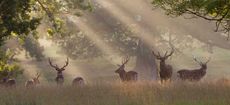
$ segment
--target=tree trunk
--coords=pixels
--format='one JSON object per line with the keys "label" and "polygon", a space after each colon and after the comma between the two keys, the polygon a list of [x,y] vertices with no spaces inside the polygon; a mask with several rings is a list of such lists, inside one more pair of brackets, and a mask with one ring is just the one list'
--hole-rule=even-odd
{"label": "tree trunk", "polygon": [[155,61],[155,57],[152,54],[152,52],[149,46],[145,44],[142,40],[139,40],[138,44],[138,48],[136,56],[136,65],[134,69],[134,70],[138,71],[139,75],[139,78],[142,80],[157,80],[158,74],[157,69],[157,65]]}

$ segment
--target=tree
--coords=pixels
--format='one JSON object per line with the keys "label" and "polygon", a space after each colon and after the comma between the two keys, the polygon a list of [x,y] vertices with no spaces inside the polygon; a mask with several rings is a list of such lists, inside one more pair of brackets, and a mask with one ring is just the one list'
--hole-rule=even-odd
{"label": "tree", "polygon": [[[5,41],[11,39],[17,39],[23,47],[25,50],[29,52],[30,56],[35,57],[39,60],[42,55],[42,49],[37,42],[37,37],[36,30],[39,25],[47,20],[51,23],[51,27],[57,33],[62,33],[62,21],[58,18],[64,13],[68,13],[73,14],[72,10],[79,10],[78,13],[79,15],[82,9],[83,10],[87,9],[91,7],[89,3],[88,2],[86,6],[81,5],[85,3],[85,0],[62,0],[64,1],[56,0],[1,0],[0,3],[0,41],[1,53],[0,51],[1,56],[0,61],[1,62],[0,76],[3,72],[2,73],[1,71],[8,71],[19,70],[19,66],[18,66],[14,63],[9,64],[7,61],[10,59],[7,54],[8,49],[7,47],[3,47]],[[31,37],[27,35],[29,35],[34,35]]]}
{"label": "tree", "polygon": [[26,51],[26,55],[28,58],[28,53],[30,57],[32,57],[36,58],[37,61],[41,61],[44,57],[43,53],[44,49],[42,46],[40,46],[39,42],[31,35],[29,36],[27,36],[24,41],[22,45],[22,46],[25,50]]}
{"label": "tree", "polygon": [[1,79],[7,76],[13,77],[17,77],[19,75],[23,73],[23,69],[21,69],[19,65],[16,63],[14,57],[15,55],[16,54],[9,50],[2,50],[1,48],[0,53],[0,60],[1,58],[0,63],[0,79]]}
{"label": "tree", "polygon": [[[132,57],[136,58],[136,64],[134,68],[135,71],[137,71],[142,74],[146,77],[150,77],[155,80],[157,77],[155,59],[154,61],[154,56],[152,56],[151,50],[152,46],[147,45],[138,37],[133,34],[132,29],[128,28],[128,27],[121,24],[113,24],[113,30],[111,30],[110,34],[102,34],[98,35],[103,43],[111,46],[113,48],[111,49],[107,49],[122,57],[128,55]],[[92,40],[91,40],[87,34],[79,30],[76,30],[76,24],[69,19],[67,18],[65,23],[67,23],[65,27],[69,29],[69,32],[63,37],[53,36],[54,39],[62,49],[63,53],[74,59],[90,59],[98,57],[107,57],[111,55],[105,55],[108,53],[103,52],[97,45],[94,41],[98,39]]]}
{"label": "tree", "polygon": [[16,75],[22,73],[20,68],[17,64],[12,61],[13,57],[8,49],[4,49],[2,48],[5,41],[5,40],[9,39],[13,37],[17,37],[21,39],[23,39],[26,35],[35,30],[40,23],[40,18],[33,17],[30,13],[31,13],[32,9],[31,0],[19,0],[21,1],[15,0],[1,0],[0,3],[0,47],[1,47],[0,52],[0,78],[1,78],[6,75],[5,74],[6,71],[10,72]]}
{"label": "tree", "polygon": [[9,38],[13,36],[17,36],[21,38],[23,38],[23,37],[36,29],[40,22],[40,18],[37,18],[30,15],[30,13],[32,10],[31,0],[19,0],[21,1],[15,0],[1,0],[0,3],[0,24],[1,22],[0,29],[0,46],[2,46],[4,41]]}
{"label": "tree", "polygon": [[154,6],[155,7],[159,7],[166,11],[166,14],[172,16],[179,16],[188,14],[193,16],[202,18],[209,21],[213,21],[216,23],[216,27],[215,31],[220,31],[226,33],[228,36],[227,40],[229,38],[230,24],[230,0],[153,0],[152,3]]}

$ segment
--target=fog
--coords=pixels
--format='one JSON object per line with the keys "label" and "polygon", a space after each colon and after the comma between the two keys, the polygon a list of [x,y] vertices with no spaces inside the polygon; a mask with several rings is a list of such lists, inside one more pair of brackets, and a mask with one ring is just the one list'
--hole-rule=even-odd
{"label": "fog", "polygon": [[[230,73],[229,69],[230,55],[229,51],[230,47],[230,43],[226,40],[226,36],[214,31],[215,29],[215,24],[211,22],[201,19],[186,19],[183,17],[173,18],[165,15],[163,10],[158,9],[154,9],[148,0],[135,0],[131,1],[127,0],[92,0],[94,8],[93,13],[87,13],[80,17],[66,15],[66,17],[76,25],[76,30],[79,29],[86,34],[88,39],[95,42],[96,46],[109,57],[105,57],[106,60],[97,59],[99,61],[91,60],[75,60],[71,59],[68,67],[64,74],[68,81],[77,76],[81,76],[86,79],[87,82],[106,80],[118,80],[118,75],[113,72],[118,68],[115,66],[121,62],[121,56],[117,53],[120,53],[112,48],[117,45],[104,43],[101,35],[108,35],[116,31],[116,26],[121,25],[127,27],[132,30],[133,35],[143,40],[147,45],[152,46],[155,51],[165,52],[166,50],[170,50],[167,43],[172,38],[172,43],[177,50],[176,54],[166,63],[172,64],[174,69],[174,79],[177,70],[185,68],[199,68],[199,65],[193,60],[193,56],[197,56],[197,58],[203,61],[211,57],[211,61],[208,65],[207,75],[206,75],[205,79],[216,79],[224,77],[229,78]],[[29,78],[38,72],[42,72],[42,81],[46,82],[52,82],[56,75],[56,73],[49,65],[47,59],[42,62],[37,62],[32,59],[25,59],[21,54],[19,58],[23,67],[25,70],[25,75]],[[45,38],[38,39],[45,50],[44,53],[46,57],[50,57],[53,61],[59,65],[63,65],[66,59],[67,55],[57,53],[61,49],[53,42]],[[133,70],[135,62],[133,57],[132,61],[128,65],[127,70]],[[106,67],[106,71],[102,69]],[[40,34],[45,34],[41,32]]]}

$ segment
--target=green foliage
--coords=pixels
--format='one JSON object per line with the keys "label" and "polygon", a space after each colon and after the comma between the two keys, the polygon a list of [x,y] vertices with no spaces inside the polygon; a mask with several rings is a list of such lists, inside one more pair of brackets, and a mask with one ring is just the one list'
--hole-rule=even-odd
{"label": "green foliage", "polygon": [[[74,59],[78,58],[80,59],[81,58],[85,59],[86,58],[90,58],[101,57],[105,55],[105,52],[104,52],[98,47],[94,41],[90,40],[86,34],[80,31],[76,31],[76,25],[72,22],[69,20],[68,19],[66,23],[67,23],[65,27],[68,28],[68,33],[60,37],[61,36],[54,36],[53,38],[58,44],[62,49],[63,53]],[[136,55],[137,51],[138,43],[139,38],[136,37],[132,35],[132,33],[130,29],[121,25],[116,25],[118,26],[114,26],[114,30],[115,29],[111,34],[104,34],[99,36],[102,38],[103,43],[110,45],[114,45],[112,48],[114,49],[107,49],[109,50],[113,50],[121,52],[120,54],[123,55],[127,55],[127,54],[132,56]]]}
{"label": "green foliage", "polygon": [[65,34],[65,30],[63,30],[63,24],[64,26],[63,17],[65,17],[67,15],[73,15],[80,16],[82,15],[84,11],[92,11],[93,9],[91,3],[85,0],[34,0],[39,3],[36,5],[34,5],[36,12],[42,14],[43,18],[43,19],[48,20],[48,22],[51,27],[47,30],[48,34],[52,36],[54,34],[58,35],[62,35]]}
{"label": "green foliage", "polygon": [[37,59],[35,60],[41,61],[44,56],[42,52],[44,51],[44,48],[40,46],[39,42],[32,36],[27,36],[24,41],[23,45],[22,45],[25,50],[26,50],[26,55],[28,53],[30,57],[33,57]]}
{"label": "green foliage", "polygon": [[85,34],[81,32],[77,32],[73,33],[69,32],[67,36],[66,34],[66,37],[61,37],[57,39],[56,38],[56,42],[60,45],[63,50],[62,54],[63,53],[66,54],[70,57],[74,59],[79,58],[83,59],[86,58],[92,58],[100,56],[104,53],[99,50],[101,49],[98,49],[93,41],[89,40]]}
{"label": "green foliage", "polygon": [[23,37],[32,31],[35,30],[40,23],[40,19],[35,17],[32,17],[30,13],[32,12],[31,0],[1,0],[0,3],[0,43],[1,41],[0,45],[2,45],[4,40],[8,38],[13,35],[20,36],[18,37]]}
{"label": "green foliage", "polygon": [[15,77],[23,73],[23,71],[15,61],[13,57],[14,57],[15,54],[11,52],[13,51],[7,50],[2,50],[1,48],[0,53],[0,79],[2,79],[4,77],[8,76]]}
{"label": "green foliage", "polygon": [[160,7],[165,10],[167,15],[176,16],[180,16],[186,14],[191,14],[204,19],[211,21],[215,21],[216,23],[216,27],[217,27],[216,31],[222,31],[228,33],[229,33],[230,29],[230,25],[229,21],[230,17],[230,0],[153,0],[152,3],[155,7]]}

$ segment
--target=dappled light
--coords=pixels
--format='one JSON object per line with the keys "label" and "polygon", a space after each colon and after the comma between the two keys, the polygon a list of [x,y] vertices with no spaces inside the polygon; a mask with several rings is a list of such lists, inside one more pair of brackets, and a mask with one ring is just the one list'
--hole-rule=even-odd
{"label": "dappled light", "polygon": [[230,73],[229,69],[230,55],[230,0],[170,0],[90,0],[2,0],[0,3],[0,98],[0,105],[91,105],[229,105],[230,89]]}

